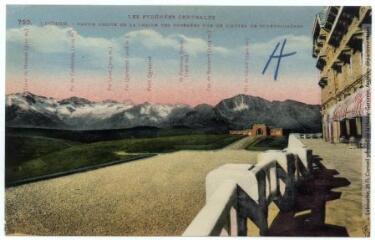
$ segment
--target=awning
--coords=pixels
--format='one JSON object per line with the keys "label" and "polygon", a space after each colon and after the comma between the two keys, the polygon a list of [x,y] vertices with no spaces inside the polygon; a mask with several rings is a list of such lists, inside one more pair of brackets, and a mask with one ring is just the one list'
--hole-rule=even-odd
{"label": "awning", "polygon": [[347,109],[347,103],[346,98],[345,100],[338,103],[337,104],[334,110],[333,115],[333,120],[338,121],[340,121],[345,118]]}
{"label": "awning", "polygon": [[338,121],[340,121],[346,118],[352,118],[361,116],[365,116],[369,114],[369,107],[367,103],[368,99],[370,99],[370,90],[367,88],[363,88],[358,90],[355,94],[349,96],[342,101],[338,102],[336,106],[333,113],[333,120]]}

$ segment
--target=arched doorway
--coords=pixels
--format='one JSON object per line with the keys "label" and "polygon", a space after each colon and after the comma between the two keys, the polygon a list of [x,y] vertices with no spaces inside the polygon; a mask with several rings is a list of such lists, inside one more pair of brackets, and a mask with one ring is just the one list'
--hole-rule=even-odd
{"label": "arched doorway", "polygon": [[266,125],[264,124],[254,124],[252,128],[252,136],[267,136],[268,134],[268,130]]}
{"label": "arched doorway", "polygon": [[262,128],[258,128],[256,131],[256,135],[258,136],[263,135],[263,131]]}

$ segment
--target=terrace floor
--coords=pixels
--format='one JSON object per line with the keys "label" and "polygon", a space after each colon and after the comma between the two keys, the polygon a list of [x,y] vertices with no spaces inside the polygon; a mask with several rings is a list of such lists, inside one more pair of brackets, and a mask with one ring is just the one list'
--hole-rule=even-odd
{"label": "terrace floor", "polygon": [[[363,150],[356,148],[352,148],[346,144],[333,144],[327,143],[320,139],[302,139],[303,143],[313,150],[314,158],[315,163],[320,167],[314,171],[314,179],[299,187],[295,210],[281,214],[275,206],[271,207],[269,218],[270,230],[269,235],[278,236],[340,236],[361,237],[368,236],[370,227],[368,218],[362,215],[362,201],[364,200],[362,192],[362,168]],[[253,235],[251,229],[250,225],[249,235]]]}
{"label": "terrace floor", "polygon": [[[247,151],[240,149],[247,140],[242,140],[226,149],[214,151],[182,151],[160,155],[146,159],[103,168],[95,170],[6,189],[6,234],[50,235],[181,235],[205,203],[205,178],[208,172],[226,163],[255,163],[258,152]],[[315,178],[299,188],[297,205],[293,212],[281,213],[272,203],[269,213],[270,235],[329,236],[364,236],[369,234],[369,220],[362,216],[362,150],[352,149],[346,144],[330,144],[318,139],[304,139],[303,142],[314,152],[316,163],[321,163],[320,169],[315,171]],[[249,236],[257,235],[250,223]]]}

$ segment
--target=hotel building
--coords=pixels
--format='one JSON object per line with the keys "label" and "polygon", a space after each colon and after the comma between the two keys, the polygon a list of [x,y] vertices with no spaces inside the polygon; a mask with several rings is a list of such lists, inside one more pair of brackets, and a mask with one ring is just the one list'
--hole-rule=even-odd
{"label": "hotel building", "polygon": [[332,143],[342,142],[349,143],[356,143],[360,146],[365,145],[368,137],[367,131],[369,127],[369,103],[371,68],[371,7],[362,6],[340,7],[331,6],[326,8],[316,16],[313,28],[313,57],[317,59],[316,66],[320,70],[319,83],[321,90],[321,101],[322,123],[323,138]]}

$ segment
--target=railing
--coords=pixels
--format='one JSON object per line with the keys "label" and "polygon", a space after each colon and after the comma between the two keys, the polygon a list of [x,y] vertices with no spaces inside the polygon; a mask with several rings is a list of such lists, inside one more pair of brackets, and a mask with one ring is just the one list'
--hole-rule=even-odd
{"label": "railing", "polygon": [[299,133],[294,135],[298,138],[306,139],[313,138],[317,139],[315,138],[321,138],[323,137],[322,133]]}
{"label": "railing", "polygon": [[237,205],[237,184],[233,181],[228,181],[223,183],[207,201],[205,206],[198,214],[183,235],[206,236],[225,235],[225,232],[233,235],[237,235],[235,227],[232,227],[228,224],[232,224],[236,222],[235,210],[232,208]]}
{"label": "railing", "polygon": [[307,149],[298,138],[297,135],[290,135],[287,148],[281,151],[272,150],[258,154],[258,161],[256,165],[244,164],[226,164],[210,172],[206,178],[206,204],[197,215],[183,234],[183,236],[211,236],[220,235],[245,236],[248,234],[247,225],[248,218],[256,225],[259,230],[260,235],[267,235],[268,229],[268,207],[271,202],[275,202],[280,211],[289,211],[294,207],[295,199],[295,186],[304,180],[312,177],[312,151]]}

